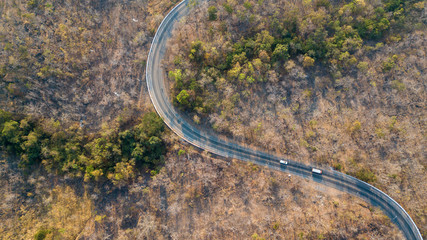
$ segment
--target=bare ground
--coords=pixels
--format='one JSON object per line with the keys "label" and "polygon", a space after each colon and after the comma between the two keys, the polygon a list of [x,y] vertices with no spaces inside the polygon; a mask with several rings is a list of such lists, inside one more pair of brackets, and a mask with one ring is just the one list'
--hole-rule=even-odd
{"label": "bare ground", "polygon": [[[175,150],[168,153],[168,161],[160,173],[154,177],[140,176],[137,181],[120,189],[107,184],[95,186],[82,184],[81,180],[64,179],[52,176],[44,177],[37,172],[25,177],[4,160],[1,165],[1,192],[3,201],[1,207],[2,222],[0,230],[2,238],[31,238],[40,228],[51,229],[50,237],[55,233],[67,238],[88,239],[271,239],[319,239],[323,237],[327,239],[402,239],[403,237],[397,228],[382,212],[359,199],[304,179],[235,160],[222,160],[214,158],[205,153],[196,152],[191,147],[175,144]],[[185,149],[186,153],[178,156],[177,149]]]}

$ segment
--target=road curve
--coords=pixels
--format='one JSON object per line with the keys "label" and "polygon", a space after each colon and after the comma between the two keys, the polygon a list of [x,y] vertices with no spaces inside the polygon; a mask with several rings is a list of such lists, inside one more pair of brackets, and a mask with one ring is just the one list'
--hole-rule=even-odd
{"label": "road curve", "polygon": [[226,141],[197,128],[182,118],[175,110],[171,104],[168,97],[168,89],[165,88],[165,72],[162,66],[161,61],[166,50],[166,43],[171,34],[174,24],[190,13],[189,0],[183,0],[169,12],[160,25],[152,42],[146,65],[146,79],[151,100],[156,110],[167,125],[171,129],[182,138],[191,144],[200,148],[221,156],[229,158],[234,158],[265,166],[277,170],[294,174],[337,189],[351,194],[366,200],[376,206],[380,207],[401,230],[407,239],[423,239],[417,227],[406,211],[395,201],[383,192],[369,184],[352,177],[333,170],[324,170],[322,175],[312,174],[312,167],[298,162],[287,159],[288,165],[284,166],[279,164],[280,157],[245,147],[232,141]]}

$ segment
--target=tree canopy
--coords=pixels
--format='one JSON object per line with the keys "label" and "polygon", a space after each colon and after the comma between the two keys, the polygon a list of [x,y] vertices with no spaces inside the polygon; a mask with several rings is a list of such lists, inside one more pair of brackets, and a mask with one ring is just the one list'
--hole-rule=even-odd
{"label": "tree canopy", "polygon": [[163,120],[154,112],[147,113],[142,116],[137,124],[129,127],[117,120],[109,127],[104,126],[101,131],[93,135],[85,133],[79,126],[72,126],[67,129],[63,129],[58,122],[51,120],[34,118],[30,116],[19,116],[0,110],[0,147],[8,153],[21,157],[20,166],[26,170],[35,164],[42,164],[48,171],[76,176],[84,176],[85,180],[96,179],[94,180],[108,179],[116,183],[129,180],[136,175],[137,168],[144,169],[158,170],[163,161],[163,155],[165,151],[165,145],[162,139],[164,128]]}

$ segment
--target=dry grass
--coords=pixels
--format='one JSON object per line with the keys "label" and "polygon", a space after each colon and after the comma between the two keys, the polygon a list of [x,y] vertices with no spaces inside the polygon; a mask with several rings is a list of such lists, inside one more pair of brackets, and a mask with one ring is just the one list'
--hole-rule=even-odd
{"label": "dry grass", "polygon": [[[214,108],[210,114],[202,114],[195,112],[187,113],[192,119],[196,114],[202,128],[211,128],[221,135],[230,137],[246,144],[308,164],[316,164],[326,168],[333,167],[343,172],[362,177],[394,198],[407,210],[425,235],[427,230],[426,205],[427,192],[425,184],[427,182],[425,150],[426,140],[426,113],[425,109],[426,97],[425,85],[426,73],[426,29],[413,31],[396,40],[392,35],[384,40],[384,44],[371,48],[361,49],[355,54],[358,64],[353,71],[338,73],[320,64],[310,68],[303,68],[303,55],[284,63],[285,71],[279,68],[269,71],[267,80],[250,85],[229,80],[223,80],[205,88],[210,90]],[[245,29],[239,28],[238,19],[229,18],[219,6],[219,21],[210,22],[206,20],[207,4],[204,4],[179,25],[169,43],[170,53],[166,60],[169,71],[173,68],[176,56],[187,57],[191,41],[202,40],[206,48],[226,49],[233,44],[232,40],[239,40]],[[195,74],[197,68],[183,60],[183,69],[190,69],[189,74]],[[222,23],[228,27],[230,34],[219,37]],[[394,66],[384,71],[385,63],[394,61]],[[240,94],[240,99],[231,104],[232,98],[236,94]],[[199,83],[206,81],[204,75],[195,80]],[[283,9],[287,9],[289,1],[283,0]],[[224,1],[210,2],[221,6]],[[219,34],[209,35],[210,30]],[[249,93],[249,97],[244,97],[245,91]],[[269,10],[274,5],[267,5]]]}
{"label": "dry grass", "polygon": [[[175,145],[187,153],[178,156],[178,151],[170,151],[166,165],[159,174],[153,177],[140,177],[132,184],[119,189],[109,185],[100,185],[96,187],[66,181],[56,178],[45,178],[35,171],[25,182],[22,176],[6,163],[2,161],[1,190],[5,199],[2,203],[3,219],[1,233],[4,239],[17,238],[30,239],[41,229],[51,230],[47,236],[66,239],[106,238],[125,239],[247,239],[257,236],[261,239],[297,239],[301,236],[305,239],[317,239],[323,237],[327,239],[401,239],[402,235],[383,213],[357,198],[294,176],[235,160],[221,160],[211,157],[206,153],[197,153],[189,146]],[[31,189],[22,194],[22,188]]]}

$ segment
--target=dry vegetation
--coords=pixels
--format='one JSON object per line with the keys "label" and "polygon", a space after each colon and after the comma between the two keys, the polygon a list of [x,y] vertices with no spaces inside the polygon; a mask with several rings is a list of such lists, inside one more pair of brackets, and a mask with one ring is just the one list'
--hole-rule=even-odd
{"label": "dry vegetation", "polygon": [[[150,41],[164,15],[177,1],[173,0],[83,1],[7,0],[0,3],[0,109],[16,113],[21,117],[2,120],[15,122],[7,125],[17,131],[9,133],[1,129],[1,141],[20,136],[16,144],[17,154],[27,155],[32,140],[45,146],[26,171],[18,168],[19,159],[12,157],[0,157],[0,239],[229,239],[323,239],[401,239],[402,235],[383,213],[358,199],[292,176],[236,161],[219,160],[170,141],[164,167],[158,175],[132,168],[131,174],[127,174],[128,168],[113,168],[108,158],[111,149],[98,151],[103,145],[85,146],[89,140],[107,138],[106,144],[119,145],[123,143],[117,136],[134,128],[138,118],[120,123],[122,109],[136,107],[141,114],[151,107],[146,93],[144,67]],[[237,102],[233,109],[211,117],[200,115],[201,121],[212,120],[219,131],[233,134],[238,141],[261,140],[253,143],[277,152],[291,154],[294,159],[305,161],[311,157],[339,166],[345,171],[371,169],[377,176],[377,185],[384,188],[415,215],[418,224],[425,224],[425,186],[419,183],[425,183],[425,164],[421,150],[425,134],[421,109],[425,105],[422,96],[424,89],[417,81],[423,77],[424,32],[417,32],[395,44],[376,49],[365,59],[369,67],[361,75],[336,81],[325,75],[315,78],[319,66],[305,70],[299,57],[289,64],[290,73],[287,77],[254,85],[246,104]],[[382,73],[375,66],[397,53],[396,66],[389,73]],[[193,23],[181,27],[204,35],[203,20],[190,17],[185,21]],[[365,94],[355,102],[379,102],[374,109],[352,104],[351,94]],[[96,166],[106,173],[97,181],[92,161],[100,159],[103,166]],[[71,174],[57,162],[73,167],[80,163],[77,174]],[[105,154],[88,159],[78,158],[74,154],[91,156],[91,150]],[[70,144],[53,143],[49,134],[54,134]],[[131,160],[115,153],[113,163]],[[206,15],[206,6],[202,5],[194,16]],[[189,39],[178,38],[184,46],[193,40],[189,34]],[[225,12],[219,7],[219,19],[225,19]],[[212,21],[213,30],[221,26],[219,21]],[[224,89],[233,93],[234,86],[226,84]],[[318,83],[326,86],[323,92],[316,88]],[[367,148],[366,137],[374,139]],[[31,116],[22,118],[22,114],[33,114],[37,122]],[[371,157],[385,159],[380,164]],[[240,119],[229,119],[231,112]],[[408,72],[414,75],[413,79],[406,79]],[[408,111],[404,100],[412,103]],[[113,179],[125,181],[105,181],[106,177]],[[186,51],[178,46],[174,51]],[[389,108],[399,103],[401,108]],[[248,103],[257,108],[247,109]],[[39,118],[47,118],[37,125]],[[370,87],[368,92],[359,87]],[[391,75],[396,81],[387,81]],[[101,128],[101,122],[109,126]],[[62,127],[56,120],[66,124]],[[419,95],[420,101],[413,101]]]}
{"label": "dry vegetation", "polygon": [[62,237],[68,239],[236,239],[399,239],[403,237],[399,231],[381,211],[356,198],[319,185],[313,185],[309,181],[238,161],[226,161],[213,158],[204,153],[197,153],[191,148],[176,144],[174,151],[170,151],[166,165],[160,173],[153,178],[141,176],[133,183],[119,189],[107,184],[95,186],[91,184],[82,185],[79,180],[63,179],[34,172],[29,176],[23,176],[6,161],[1,161],[1,191],[2,195],[0,235],[5,239],[30,239],[37,234],[45,234],[47,239]]}
{"label": "dry vegetation", "polygon": [[101,123],[115,118],[121,109],[131,106],[145,106],[150,101],[145,93],[145,63],[151,40],[165,13],[175,4],[176,0],[148,1],[84,1],[8,0],[0,2],[0,84],[0,104],[3,110],[22,113],[23,112],[56,119],[66,122],[82,121],[88,128],[99,129]]}
{"label": "dry vegetation", "polygon": [[[427,161],[425,156],[426,134],[426,40],[424,3],[415,1],[350,1],[331,4],[326,1],[232,1],[218,0],[199,4],[190,16],[179,24],[169,43],[169,54],[165,62],[172,83],[171,93],[174,104],[181,108],[195,124],[211,128],[220,134],[302,162],[331,167],[371,183],[383,190],[400,203],[412,216],[424,235],[427,233],[426,204]],[[377,31],[367,33],[364,24],[369,23],[368,18],[375,23],[386,23]]]}

